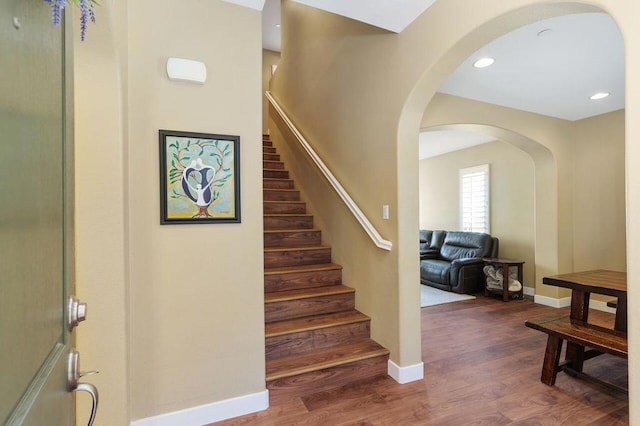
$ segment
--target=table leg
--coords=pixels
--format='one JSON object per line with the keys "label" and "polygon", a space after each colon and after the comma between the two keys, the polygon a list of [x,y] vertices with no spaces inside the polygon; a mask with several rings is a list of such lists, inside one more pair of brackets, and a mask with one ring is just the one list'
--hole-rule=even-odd
{"label": "table leg", "polygon": [[583,291],[576,290],[572,290],[570,319],[585,323],[586,323],[588,319],[589,302],[590,298],[590,294]]}
{"label": "table leg", "polygon": [[508,277],[509,273],[509,266],[505,264],[503,266],[503,301],[509,301],[509,281]]}
{"label": "table leg", "polygon": [[621,331],[627,333],[627,297],[619,297],[617,301],[616,313],[615,320],[615,330]]}

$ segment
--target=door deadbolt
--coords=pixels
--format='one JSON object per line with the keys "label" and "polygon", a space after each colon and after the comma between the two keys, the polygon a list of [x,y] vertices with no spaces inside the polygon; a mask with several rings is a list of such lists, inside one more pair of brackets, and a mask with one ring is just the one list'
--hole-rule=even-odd
{"label": "door deadbolt", "polygon": [[78,298],[74,296],[70,296],[68,303],[68,330],[71,331],[82,321],[86,320],[87,307],[86,303],[81,303]]}

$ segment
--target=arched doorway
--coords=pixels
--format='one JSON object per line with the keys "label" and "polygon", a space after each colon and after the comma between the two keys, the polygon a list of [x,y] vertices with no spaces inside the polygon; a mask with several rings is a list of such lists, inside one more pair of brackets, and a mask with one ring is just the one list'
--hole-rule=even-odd
{"label": "arched doorway", "polygon": [[[415,135],[420,127],[421,115],[435,95],[437,89],[445,79],[466,57],[489,41],[521,26],[544,18],[566,14],[586,12],[603,12],[603,10],[587,5],[575,3],[559,3],[555,4],[532,4],[520,9],[512,9],[476,27],[464,36],[457,39],[449,44],[449,48],[425,71],[406,100],[399,122],[398,131],[398,169],[408,171],[404,174],[399,174],[398,195],[399,200],[408,199],[415,190],[417,166],[412,164],[416,159],[404,153],[417,151],[406,149],[406,143],[416,143],[417,139]],[[539,225],[551,230],[551,237],[545,237],[544,242],[547,248],[539,252],[545,257],[540,268],[536,268],[537,282],[542,276],[572,270],[572,230],[567,222],[572,214],[572,206],[570,190],[567,186],[570,179],[567,172],[570,167],[571,153],[559,147],[547,147],[540,145],[547,150],[547,161],[537,161],[536,166],[536,174],[546,174],[549,178],[543,186],[537,177],[536,204],[557,205],[553,212],[546,208],[543,215],[548,215],[546,220],[536,216],[536,236],[540,235]],[[414,205],[409,203],[404,206],[399,206],[400,214],[399,237],[400,241],[408,241],[415,229],[408,229],[403,223],[417,223],[417,213],[413,211]],[[401,301],[409,297],[408,283],[400,283]],[[400,270],[408,267],[400,259]],[[538,140],[525,134],[519,134],[530,140]],[[496,128],[504,130],[510,127],[497,125]],[[558,292],[553,297],[558,298],[562,295]],[[457,123],[469,122],[462,120]]]}
{"label": "arched doorway", "polygon": [[[534,206],[543,206],[541,209],[536,209],[532,219],[533,224],[534,256],[530,259],[528,267],[532,269],[534,279],[525,283],[534,287],[549,270],[554,268],[553,259],[557,255],[554,251],[554,245],[549,243],[557,238],[558,228],[551,225],[557,222],[558,201],[557,194],[553,189],[557,188],[557,175],[554,171],[554,160],[553,155],[549,149],[528,137],[511,130],[499,128],[491,125],[469,124],[461,124],[436,124],[428,128],[428,130],[455,130],[462,129],[488,136],[494,140],[509,144],[524,152],[531,158],[533,165],[534,184],[532,190],[532,195],[535,199]],[[517,210],[518,206],[510,206],[509,207]],[[424,127],[421,131],[427,130]]]}

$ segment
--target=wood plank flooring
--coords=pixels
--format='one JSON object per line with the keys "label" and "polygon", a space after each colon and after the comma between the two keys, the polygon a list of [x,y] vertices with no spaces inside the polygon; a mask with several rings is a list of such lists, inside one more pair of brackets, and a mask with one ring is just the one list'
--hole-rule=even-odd
{"label": "wood plank flooring", "polygon": [[[425,380],[401,385],[389,377],[279,401],[267,410],[217,423],[223,425],[486,425],[628,425],[628,397],[561,373],[553,387],[541,384],[540,376],[547,335],[523,326],[526,320],[540,315],[568,312],[568,309],[555,309],[534,304],[531,300],[503,302],[495,298],[478,295],[478,299],[422,308],[422,350],[425,367]],[[627,387],[627,361],[610,355],[604,355],[585,362],[585,371]],[[603,325],[613,325],[613,316],[592,310],[591,319]]]}

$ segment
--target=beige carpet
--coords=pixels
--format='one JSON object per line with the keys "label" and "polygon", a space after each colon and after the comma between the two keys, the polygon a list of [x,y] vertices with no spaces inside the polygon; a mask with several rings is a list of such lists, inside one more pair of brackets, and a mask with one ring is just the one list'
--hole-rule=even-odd
{"label": "beige carpet", "polygon": [[420,286],[421,296],[421,307],[425,307],[430,306],[467,300],[475,299],[475,296],[450,292],[445,291],[421,284]]}

